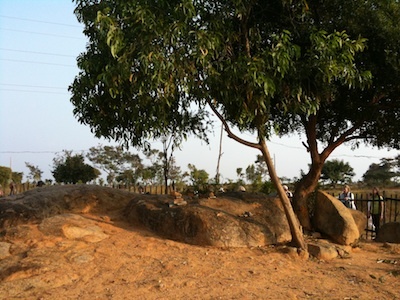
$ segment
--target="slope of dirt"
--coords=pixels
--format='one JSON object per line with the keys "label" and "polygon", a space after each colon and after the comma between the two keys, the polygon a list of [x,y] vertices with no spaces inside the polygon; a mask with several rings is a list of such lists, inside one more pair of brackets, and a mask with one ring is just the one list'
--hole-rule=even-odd
{"label": "slope of dirt", "polygon": [[400,246],[366,241],[362,242],[347,255],[328,261],[321,261],[311,257],[307,260],[299,258],[294,248],[282,246],[231,248],[221,248],[190,245],[165,239],[138,225],[133,225],[125,221],[120,210],[113,210],[109,213],[98,209],[86,213],[82,212],[48,218],[41,222],[22,224],[3,230],[0,235],[0,299],[400,299]]}

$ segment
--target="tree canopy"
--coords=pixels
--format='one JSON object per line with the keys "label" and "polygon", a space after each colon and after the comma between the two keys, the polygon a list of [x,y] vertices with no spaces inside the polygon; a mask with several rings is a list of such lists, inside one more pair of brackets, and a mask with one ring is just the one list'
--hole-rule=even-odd
{"label": "tree canopy", "polygon": [[397,167],[398,158],[391,159],[383,158],[378,164],[376,163],[371,164],[366,172],[364,173],[363,178],[364,182],[370,185],[388,185],[392,183],[392,179],[399,177],[399,172],[396,172]]}
{"label": "tree canopy", "polygon": [[54,168],[52,174],[56,181],[60,183],[75,184],[80,182],[85,183],[89,182],[97,178],[101,174],[98,170],[89,165],[84,162],[84,156],[80,154],[72,155],[72,153],[68,151],[64,151],[64,156],[60,156],[54,159],[53,158]]}
{"label": "tree canopy", "polygon": [[327,181],[334,186],[339,183],[347,183],[351,182],[352,177],[355,175],[354,170],[350,165],[350,164],[341,160],[333,159],[335,160],[326,161],[322,169],[321,174],[321,179]]}
{"label": "tree canopy", "polygon": [[[399,147],[398,117],[400,110],[400,86],[399,37],[400,4],[396,1],[342,1],[262,1],[250,0],[225,1],[109,0],[76,0],[76,16],[84,25],[89,41],[86,51],[78,59],[80,71],[70,88],[75,116],[83,123],[89,125],[95,134],[143,147],[148,139],[176,133],[184,139],[190,133],[205,139],[209,124],[207,117],[209,109],[221,120],[228,135],[240,143],[260,150],[267,164],[271,180],[275,184],[285,209],[294,238],[304,249],[304,245],[297,235],[298,231],[292,208],[281,186],[273,165],[266,142],[272,134],[303,133],[307,139],[304,143],[311,158],[310,170],[298,184],[294,197],[295,209],[303,226],[310,229],[306,198],[317,185],[324,162],[337,147],[346,142],[363,142],[378,146]],[[231,126],[258,134],[255,142],[243,139],[232,133]]]}

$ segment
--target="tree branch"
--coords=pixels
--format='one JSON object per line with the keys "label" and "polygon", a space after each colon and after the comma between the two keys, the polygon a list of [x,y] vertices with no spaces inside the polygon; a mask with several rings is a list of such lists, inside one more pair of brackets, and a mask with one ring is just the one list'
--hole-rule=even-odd
{"label": "tree branch", "polygon": [[254,143],[244,140],[236,135],[231,131],[229,126],[224,117],[220,114],[216,108],[212,103],[211,100],[207,100],[207,102],[212,110],[215,114],[221,121],[223,124],[224,128],[227,133],[228,137],[233,139],[238,142],[246,146],[261,150],[261,145],[258,143]]}

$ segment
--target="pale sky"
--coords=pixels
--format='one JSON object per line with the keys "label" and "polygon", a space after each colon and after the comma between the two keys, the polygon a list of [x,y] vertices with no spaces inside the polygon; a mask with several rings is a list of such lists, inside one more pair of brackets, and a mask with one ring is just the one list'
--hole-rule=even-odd
{"label": "pale sky", "polygon": [[[82,32],[83,26],[79,24],[73,12],[75,4],[70,0],[0,0],[0,166],[11,167],[14,172],[23,172],[25,176],[29,174],[25,161],[40,168],[43,172],[42,179],[52,179],[53,158],[64,150],[71,150],[75,153],[84,153],[91,147],[99,145],[115,145],[117,143],[96,139],[88,127],[79,124],[73,115],[68,88],[80,70],[76,66],[76,57],[85,50],[86,39]],[[291,178],[300,176],[300,169],[307,171],[310,158],[297,135],[283,139],[273,138],[268,144],[276,165],[278,176]],[[215,177],[219,147],[220,125],[216,124],[215,133],[210,133],[210,146],[201,141],[191,139],[183,144],[181,150],[175,153],[177,162],[185,172],[189,163],[194,164],[199,169],[205,169],[211,177]],[[237,180],[236,169],[240,167],[244,169],[255,161],[258,151],[239,144],[231,140],[224,134],[223,138],[220,171],[223,180]],[[381,158],[392,158],[400,153],[394,150],[389,151],[363,147],[355,150],[343,146],[333,152],[330,159],[338,159],[349,163],[357,173],[353,180],[359,180],[372,163],[379,163]],[[241,137],[254,142],[248,134]],[[139,153],[134,149],[130,150],[134,153]]]}

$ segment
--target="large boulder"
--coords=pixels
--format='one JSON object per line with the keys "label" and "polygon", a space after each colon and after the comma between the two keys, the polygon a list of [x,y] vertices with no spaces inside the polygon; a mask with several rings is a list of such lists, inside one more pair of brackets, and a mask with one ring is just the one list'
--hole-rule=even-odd
{"label": "large boulder", "polygon": [[378,234],[376,238],[376,241],[381,242],[396,243],[400,243],[400,222],[388,222],[390,223],[383,224],[380,228]]}
{"label": "large boulder", "polygon": [[214,198],[201,199],[195,202],[187,201],[187,205],[182,206],[173,204],[168,196],[155,198],[154,196],[143,195],[132,200],[126,212],[128,220],[141,223],[153,231],[167,238],[191,244],[227,247],[263,246],[290,242],[292,237],[282,206],[279,199],[272,199],[260,194],[238,193]]}
{"label": "large boulder", "polygon": [[28,223],[39,223],[44,219],[53,216],[65,213],[86,213],[90,212],[107,213],[124,208],[135,195],[127,191],[93,185],[83,185],[58,185],[38,188],[10,197],[4,197],[0,199],[0,228],[5,228]]}
{"label": "large boulder", "polygon": [[348,210],[351,214],[357,227],[359,231],[360,236],[364,233],[367,227],[368,220],[366,215],[362,212],[357,210],[352,209],[348,209]]}
{"label": "large boulder", "polygon": [[[330,237],[330,239],[336,243],[343,245],[351,245],[359,239],[360,235],[360,231],[353,217],[352,213],[358,214],[357,213],[346,207],[337,199],[327,193],[318,190],[315,206],[315,209],[313,219],[313,224],[316,230]],[[362,227],[362,223],[358,226]],[[365,225],[366,223],[366,217],[365,219]]]}

